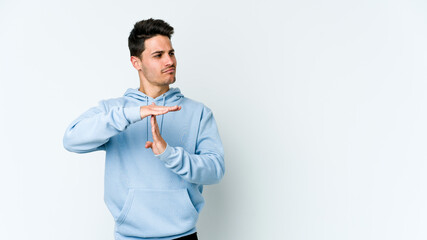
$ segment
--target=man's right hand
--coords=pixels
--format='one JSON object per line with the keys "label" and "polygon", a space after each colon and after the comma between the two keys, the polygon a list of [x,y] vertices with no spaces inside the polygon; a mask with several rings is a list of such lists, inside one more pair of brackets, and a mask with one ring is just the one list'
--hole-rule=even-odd
{"label": "man's right hand", "polygon": [[148,116],[155,115],[155,116],[165,114],[172,111],[177,111],[181,110],[181,106],[161,106],[155,105],[154,101],[151,105],[143,106],[140,107],[140,113],[141,119],[143,119]]}

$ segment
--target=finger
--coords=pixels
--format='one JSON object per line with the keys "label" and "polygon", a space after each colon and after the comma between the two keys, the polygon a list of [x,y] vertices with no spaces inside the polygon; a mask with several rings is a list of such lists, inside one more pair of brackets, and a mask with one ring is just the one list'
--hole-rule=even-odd
{"label": "finger", "polygon": [[153,111],[151,111],[151,114],[154,115],[160,115],[165,114],[170,110],[163,108],[161,109],[153,109]]}
{"label": "finger", "polygon": [[181,106],[173,106],[169,107],[163,106],[154,105],[154,103],[152,103],[150,108],[148,114],[153,115],[162,115],[167,113],[171,111],[177,111],[181,110]]}
{"label": "finger", "polygon": [[147,141],[145,145],[145,148],[152,148],[152,142],[148,141]]}
{"label": "finger", "polygon": [[153,111],[160,111],[169,110],[170,107],[164,106],[154,105],[154,103],[150,105],[150,110]]}
{"label": "finger", "polygon": [[153,137],[153,141],[154,140],[155,132],[155,115],[152,115],[150,120],[151,122],[151,129]]}
{"label": "finger", "polygon": [[159,141],[160,136],[161,137],[159,133],[159,129],[156,118],[155,116],[152,116],[151,119],[152,133],[154,142],[155,141]]}
{"label": "finger", "polygon": [[159,106],[152,110],[155,111],[153,112],[160,113],[156,115],[163,114],[164,114],[171,111],[178,111],[182,108],[179,106],[175,106],[167,107],[163,106]]}
{"label": "finger", "polygon": [[170,111],[177,111],[181,110],[181,106],[172,106],[174,107],[169,107],[168,111],[169,110]]}
{"label": "finger", "polygon": [[178,106],[156,106],[158,105],[152,107],[153,110],[164,111],[164,110],[169,111],[178,109]]}

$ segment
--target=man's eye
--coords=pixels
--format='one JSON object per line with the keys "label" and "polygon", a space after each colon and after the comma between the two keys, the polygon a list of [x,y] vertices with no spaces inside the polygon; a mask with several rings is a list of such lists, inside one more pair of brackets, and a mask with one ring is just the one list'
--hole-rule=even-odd
{"label": "man's eye", "polygon": [[158,58],[162,55],[156,55],[153,57]]}
{"label": "man's eye", "polygon": [[174,52],[172,52],[168,55],[172,56],[175,55]]}

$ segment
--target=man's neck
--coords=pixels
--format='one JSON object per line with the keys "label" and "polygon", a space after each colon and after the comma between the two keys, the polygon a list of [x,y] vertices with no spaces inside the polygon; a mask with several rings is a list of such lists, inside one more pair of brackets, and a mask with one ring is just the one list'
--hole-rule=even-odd
{"label": "man's neck", "polygon": [[141,83],[140,86],[140,88],[138,90],[142,92],[148,96],[152,97],[154,99],[161,95],[165,93],[170,89],[169,86],[170,85],[162,86],[155,86],[151,85],[147,86],[147,85]]}

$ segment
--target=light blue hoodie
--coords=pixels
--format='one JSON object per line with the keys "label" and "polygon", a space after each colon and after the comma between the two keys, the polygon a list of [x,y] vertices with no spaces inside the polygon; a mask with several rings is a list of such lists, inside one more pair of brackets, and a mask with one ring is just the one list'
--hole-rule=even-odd
{"label": "light blue hoodie", "polygon": [[[128,89],[123,97],[100,101],[99,106],[90,109],[72,122],[66,131],[63,140],[64,147],[69,151],[79,153],[85,153],[100,150],[106,151],[104,190],[104,200],[115,221],[115,240],[160,239],[173,239],[196,232],[196,223],[204,202],[202,195],[203,185],[219,183],[224,174],[224,154],[222,145],[215,121],[211,110],[202,104],[183,96],[178,88],[171,88],[168,92],[154,99],[135,89]],[[172,112],[157,117],[161,135],[168,145],[165,151],[159,155],[155,155],[150,148],[145,149],[145,141],[152,141],[150,117],[140,119],[140,106],[152,104],[170,106],[178,105],[183,107],[180,111]]]}

